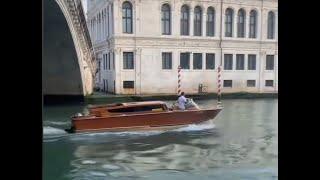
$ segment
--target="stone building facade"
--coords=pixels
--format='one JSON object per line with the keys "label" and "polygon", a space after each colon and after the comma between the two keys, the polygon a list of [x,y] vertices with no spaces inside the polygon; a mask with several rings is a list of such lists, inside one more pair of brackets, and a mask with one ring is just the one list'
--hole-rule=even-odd
{"label": "stone building facade", "polygon": [[217,92],[217,66],[222,65],[222,92],[278,92],[278,1],[274,0],[88,0],[87,24],[89,28],[100,70],[96,80],[96,86],[104,91],[117,94],[177,94],[178,66],[182,67],[181,74],[182,78],[181,89],[186,93],[211,92]]}

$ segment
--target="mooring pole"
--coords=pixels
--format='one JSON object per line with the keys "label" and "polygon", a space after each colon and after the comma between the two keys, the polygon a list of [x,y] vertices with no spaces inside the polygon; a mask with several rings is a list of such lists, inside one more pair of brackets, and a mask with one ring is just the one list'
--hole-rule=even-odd
{"label": "mooring pole", "polygon": [[217,96],[218,94],[218,99],[217,106],[219,107],[223,106],[221,104],[221,78],[222,62],[223,55],[222,52],[222,27],[223,13],[224,15],[223,10],[223,0],[221,0],[220,7],[220,40],[219,44],[220,48],[220,62],[218,68],[218,91]]}
{"label": "mooring pole", "polygon": [[221,106],[221,64],[218,68],[218,94],[217,92],[218,98],[218,106]]}
{"label": "mooring pole", "polygon": [[178,69],[178,97],[180,95],[181,91],[181,67],[179,64]]}

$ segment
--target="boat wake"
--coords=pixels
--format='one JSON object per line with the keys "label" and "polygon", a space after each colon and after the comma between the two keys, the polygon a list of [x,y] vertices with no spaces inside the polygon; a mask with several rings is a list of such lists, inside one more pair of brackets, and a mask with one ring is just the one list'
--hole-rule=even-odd
{"label": "boat wake", "polygon": [[69,140],[91,140],[92,138],[96,140],[100,137],[104,139],[108,136],[109,137],[126,138],[130,136],[130,138],[134,137],[147,136],[160,135],[158,134],[177,132],[190,132],[207,130],[215,128],[215,124],[209,121],[210,122],[199,124],[193,124],[183,127],[177,129],[167,130],[162,130],[140,131],[132,131],[116,132],[112,132],[82,133],[70,134],[66,132],[66,131],[62,129],[49,126],[47,126],[43,127],[44,142],[51,142],[56,141],[62,138],[67,137],[71,139]]}
{"label": "boat wake", "polygon": [[43,124],[48,126],[53,125],[63,126],[64,125],[70,125],[70,122],[60,121],[43,121]]}
{"label": "boat wake", "polygon": [[139,131],[135,132],[129,131],[126,131],[122,132],[99,132],[91,133],[93,132],[83,133],[69,134],[70,140],[80,141],[83,140],[88,141],[93,140],[98,141],[98,139],[100,139],[104,141],[105,141],[107,136],[109,140],[115,139],[118,140],[122,139],[127,139],[128,137],[132,138],[136,137],[147,136],[158,135],[163,133],[166,131]]}
{"label": "boat wake", "polygon": [[171,130],[177,132],[192,131],[200,131],[207,130],[215,128],[215,124],[211,123],[208,123],[204,124],[192,124],[185,127],[180,128],[175,130]]}
{"label": "boat wake", "polygon": [[48,126],[44,126],[46,127],[43,127],[43,135],[52,135],[67,134],[65,133],[67,132],[62,129],[52,127]]}
{"label": "boat wake", "polygon": [[180,128],[169,130],[158,130],[140,131],[132,131],[114,132],[106,132],[88,133],[77,133],[80,135],[84,135],[89,137],[92,136],[102,136],[106,135],[125,136],[145,136],[156,135],[168,132],[176,132],[195,131],[200,131],[205,130],[212,129],[216,126],[211,122],[207,122],[209,123],[197,124],[191,124],[187,126]]}
{"label": "boat wake", "polygon": [[55,141],[63,137],[66,137],[68,135],[66,131],[62,129],[56,128],[50,126],[46,126],[44,127],[43,128],[43,141],[46,142],[50,142]]}

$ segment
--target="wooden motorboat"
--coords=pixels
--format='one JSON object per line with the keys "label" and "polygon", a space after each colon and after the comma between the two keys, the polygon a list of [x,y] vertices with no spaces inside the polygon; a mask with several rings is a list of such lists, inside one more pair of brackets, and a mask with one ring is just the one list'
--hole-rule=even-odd
{"label": "wooden motorboat", "polygon": [[109,131],[126,131],[172,129],[182,127],[191,124],[198,124],[211,119],[215,118],[222,108],[218,108],[200,109],[190,98],[186,106],[186,110],[179,110],[174,104],[170,109],[163,101],[152,101],[136,102],[122,103],[103,105],[92,106],[88,107],[89,113],[88,115],[79,114],[72,117],[72,127],[67,132],[86,132]]}

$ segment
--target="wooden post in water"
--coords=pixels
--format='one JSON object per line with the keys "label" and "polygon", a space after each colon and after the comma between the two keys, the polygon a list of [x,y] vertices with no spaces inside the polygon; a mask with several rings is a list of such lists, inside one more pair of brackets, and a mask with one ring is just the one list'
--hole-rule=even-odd
{"label": "wooden post in water", "polygon": [[[219,43],[220,51],[220,63],[218,69],[218,101],[217,105],[218,107],[222,107],[221,102],[221,78],[222,62],[222,56],[223,58],[222,51],[222,20],[223,18],[221,14],[220,19],[220,39]],[[222,12],[223,6],[223,0],[221,0],[220,7],[220,12]]]}
{"label": "wooden post in water", "polygon": [[178,69],[178,95],[180,95],[181,91],[181,73],[180,75],[181,71],[181,67],[179,64]]}
{"label": "wooden post in water", "polygon": [[218,94],[217,92],[218,98],[218,106],[221,106],[221,64],[218,68]]}

